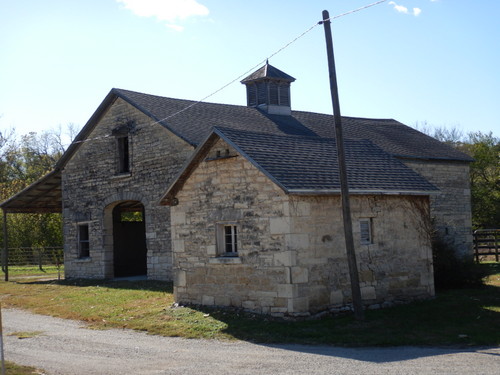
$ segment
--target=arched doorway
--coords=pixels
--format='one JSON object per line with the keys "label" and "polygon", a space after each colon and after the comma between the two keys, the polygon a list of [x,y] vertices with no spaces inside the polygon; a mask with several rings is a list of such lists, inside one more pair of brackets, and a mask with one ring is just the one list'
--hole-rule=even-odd
{"label": "arched doorway", "polygon": [[145,230],[144,207],[139,201],[124,201],[113,208],[113,242],[114,276],[119,277],[145,275],[147,274],[147,254]]}

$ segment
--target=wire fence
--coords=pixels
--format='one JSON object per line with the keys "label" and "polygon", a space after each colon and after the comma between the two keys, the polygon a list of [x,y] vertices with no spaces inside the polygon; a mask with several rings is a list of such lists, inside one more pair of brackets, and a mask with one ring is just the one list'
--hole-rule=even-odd
{"label": "wire fence", "polygon": [[8,261],[5,260],[4,250],[2,250],[2,265],[1,269],[7,282],[9,275],[14,276],[28,276],[43,275],[55,273],[59,279],[64,268],[63,247],[22,247],[18,248],[8,248]]}

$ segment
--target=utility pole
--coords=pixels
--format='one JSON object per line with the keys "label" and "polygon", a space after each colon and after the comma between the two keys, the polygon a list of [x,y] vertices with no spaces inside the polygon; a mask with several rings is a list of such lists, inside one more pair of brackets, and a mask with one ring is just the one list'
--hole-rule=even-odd
{"label": "utility pole", "polygon": [[357,320],[364,320],[364,315],[360,290],[359,279],[354,244],[351,215],[349,194],[342,128],[340,108],[334,57],[332,34],[330,24],[331,23],[328,11],[324,10],[322,14],[325,33],[328,61],[331,95],[334,115],[335,133],[341,190],[342,210],[346,250],[349,269],[354,315]]}

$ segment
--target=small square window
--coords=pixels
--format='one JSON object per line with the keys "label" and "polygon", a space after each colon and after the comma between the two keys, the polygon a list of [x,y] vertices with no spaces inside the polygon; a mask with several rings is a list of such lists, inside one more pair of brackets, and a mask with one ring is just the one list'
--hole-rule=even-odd
{"label": "small square window", "polygon": [[79,224],[78,227],[78,257],[81,258],[88,258],[90,255],[90,248],[89,243],[90,245],[89,236],[89,225],[87,224]]}
{"label": "small square window", "polygon": [[217,245],[218,255],[223,256],[231,256],[233,257],[238,256],[238,229],[237,225],[233,224],[217,224]]}
{"label": "small square window", "polygon": [[363,219],[359,221],[360,227],[360,243],[364,245],[372,244],[373,243],[372,232],[372,220],[370,219]]}

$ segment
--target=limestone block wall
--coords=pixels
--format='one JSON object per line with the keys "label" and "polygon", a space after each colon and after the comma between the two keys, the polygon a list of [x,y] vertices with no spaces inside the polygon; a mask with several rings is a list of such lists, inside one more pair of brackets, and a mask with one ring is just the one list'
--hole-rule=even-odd
{"label": "limestone block wall", "polygon": [[[371,307],[379,307],[434,296],[434,287],[432,261],[429,232],[429,197],[419,196],[353,195],[351,199],[351,208],[355,248],[363,303]],[[296,268],[303,276],[299,283],[299,297],[308,307],[311,312],[321,311],[327,308],[339,309],[352,302],[348,265],[347,265],[341,213],[340,197],[292,197],[290,201],[292,224],[292,238],[288,246],[296,249]],[[361,240],[361,220],[369,222],[371,227],[371,239],[368,244]],[[294,237],[302,237],[301,241],[293,241]],[[296,243],[301,243],[302,247],[297,247]]]}
{"label": "limestone block wall", "polygon": [[[139,201],[144,205],[145,213],[147,256],[147,272],[150,279],[172,280],[172,260],[170,232],[169,208],[158,204],[160,198],[169,182],[187,158],[192,152],[193,148],[161,126],[123,100],[119,98],[111,106],[88,137],[88,141],[83,143],[67,164],[62,175],[65,254],[65,269],[66,277],[99,278],[113,277],[113,250],[112,209],[120,202],[131,200]],[[133,128],[129,134],[130,173],[118,173],[118,158],[116,140],[111,134],[113,130],[125,123],[133,124]],[[80,222],[89,224],[90,257],[79,259],[77,226]]]}
{"label": "limestone block wall", "polygon": [[[174,255],[174,291],[177,302],[212,305],[236,306],[268,313],[283,312],[288,310],[288,301],[292,292],[289,287],[290,281],[290,271],[286,266],[291,262],[285,250],[285,236],[281,227],[290,225],[282,221],[285,197],[275,185],[266,183],[267,178],[240,156],[211,161],[203,162],[178,195],[179,205],[171,207],[172,236]],[[239,258],[227,258],[217,257],[216,238],[216,226],[220,223],[238,223]],[[230,146],[219,144],[223,155]]]}
{"label": "limestone block wall", "polygon": [[[177,195],[179,205],[171,207],[172,239],[174,255],[174,293],[177,302],[210,305],[234,306],[272,315],[304,315],[347,305],[351,302],[351,296],[342,225],[339,196],[322,197],[288,196],[249,162],[231,150],[231,157],[201,162]],[[354,229],[364,304],[375,306],[412,299],[428,297],[434,295],[431,252],[428,230],[428,198],[396,196],[355,196],[352,201]],[[221,223],[230,223],[238,226],[238,257],[226,257],[218,255],[216,226]],[[370,244],[360,245],[360,218],[371,221],[373,238]],[[213,151],[231,149],[220,140]]]}
{"label": "limestone block wall", "polygon": [[441,190],[439,193],[431,196],[431,213],[438,236],[452,245],[460,256],[472,256],[473,249],[471,201],[470,179],[469,172],[469,164],[464,162],[438,161],[432,161],[404,160],[405,164],[416,171]]}

